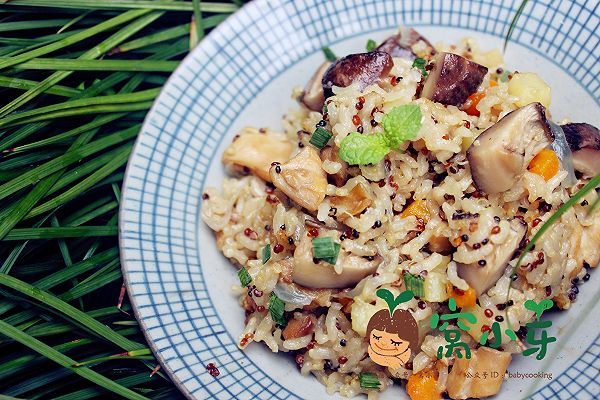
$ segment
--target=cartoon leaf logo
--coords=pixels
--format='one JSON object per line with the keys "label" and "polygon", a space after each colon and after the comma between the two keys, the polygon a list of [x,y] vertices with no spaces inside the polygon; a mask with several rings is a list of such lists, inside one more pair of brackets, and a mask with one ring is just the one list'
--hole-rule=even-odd
{"label": "cartoon leaf logo", "polygon": [[395,298],[392,292],[387,289],[379,289],[375,294],[382,299],[387,303],[390,314],[390,316],[393,316],[393,313],[396,307],[402,303],[409,301],[413,298],[413,291],[407,290],[401,293]]}
{"label": "cartoon leaf logo", "polygon": [[528,300],[524,303],[524,307],[529,310],[534,311],[536,314],[536,318],[538,321],[544,311],[550,309],[554,304],[552,300],[550,299],[545,299],[537,303],[532,300]]}

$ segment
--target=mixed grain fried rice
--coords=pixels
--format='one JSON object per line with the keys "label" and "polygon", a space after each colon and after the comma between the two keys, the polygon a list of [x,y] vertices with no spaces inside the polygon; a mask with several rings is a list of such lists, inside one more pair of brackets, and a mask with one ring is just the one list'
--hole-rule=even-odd
{"label": "mixed grain fried rice", "polygon": [[[594,190],[561,217],[536,245],[513,275],[519,251],[559,206],[591,178],[584,173],[569,171],[569,160],[563,160],[552,177],[525,168],[506,191],[486,194],[474,182],[466,151],[478,136],[507,114],[533,101],[549,103],[549,93],[530,100],[522,85],[540,85],[538,77],[524,74],[519,82],[505,71],[499,51],[482,52],[472,40],[464,40],[455,46],[436,45],[434,51],[425,39],[410,44],[412,56],[394,56],[392,69],[364,88],[357,84],[333,88],[323,111],[313,111],[303,104],[283,117],[283,134],[266,129],[244,128],[225,152],[223,160],[236,176],[224,180],[222,190],[206,188],[202,205],[203,220],[216,232],[217,246],[237,267],[245,267],[252,279],[251,286],[234,288],[246,313],[246,327],[239,337],[239,348],[261,341],[274,352],[292,353],[302,374],[312,374],[331,392],[351,397],[364,392],[374,399],[378,391],[361,387],[358,376],[366,371],[377,375],[383,390],[421,372],[433,372],[436,393],[447,393],[453,398],[482,397],[496,393],[512,355],[524,350],[523,328],[535,315],[523,306],[526,300],[552,299],[559,309],[568,309],[577,296],[579,284],[589,279],[588,268],[597,266],[600,255],[600,214],[588,215],[587,209],[597,196]],[[462,306],[478,318],[474,327],[460,337],[475,353],[481,333],[495,321],[499,321],[503,331],[510,326],[520,336],[515,341],[503,335],[500,349],[492,351],[494,363],[503,365],[499,379],[487,381],[484,391],[466,377],[451,376],[456,357],[436,358],[437,348],[446,344],[443,333],[428,326],[432,313],[448,311],[448,297],[472,292],[476,288],[476,303]],[[373,363],[367,355],[366,327],[371,315],[386,306],[374,293],[384,287],[396,295],[405,290],[405,273],[423,278],[425,295],[398,306],[411,312],[419,326],[420,349],[405,366],[394,370]],[[440,51],[450,52],[489,68],[477,90],[480,100],[468,114],[466,104],[458,106],[434,102],[422,96],[424,71],[413,63],[415,56],[426,60],[428,72]],[[382,117],[397,105],[418,104],[423,118],[416,138],[406,141],[375,165],[348,165],[335,155],[346,135],[357,131],[367,136],[381,131]],[[494,253],[511,239],[513,220],[525,228],[516,248],[510,250],[509,262],[495,267],[501,270],[489,287],[461,278],[460,271],[494,260]],[[316,237],[330,237],[341,246],[335,266],[313,258],[311,240]],[[274,322],[268,306],[272,292],[285,302],[286,327]],[[326,147],[321,150],[308,143],[316,126],[333,134]],[[287,173],[285,182],[271,182],[274,168]],[[272,253],[263,265],[263,249],[268,245]],[[311,174],[328,177],[325,186]],[[470,363],[485,363],[483,355]],[[303,98],[300,88],[293,96]]]}

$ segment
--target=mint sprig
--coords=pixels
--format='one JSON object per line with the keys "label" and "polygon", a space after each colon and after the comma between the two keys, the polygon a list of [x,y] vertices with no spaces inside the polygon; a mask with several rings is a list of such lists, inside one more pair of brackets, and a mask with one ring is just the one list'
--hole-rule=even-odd
{"label": "mint sprig", "polygon": [[415,67],[420,70],[421,74],[425,77],[428,75],[427,71],[425,67],[426,63],[426,60],[422,58],[416,58],[413,62],[412,67],[415,68]]}
{"label": "mint sprig", "polygon": [[390,112],[385,115],[382,120],[382,124],[384,131],[384,138],[391,149],[397,148],[403,141],[415,139],[421,126],[422,114],[419,105],[410,105],[410,104],[393,108]]}
{"label": "mint sprig", "polygon": [[353,132],[343,139],[340,146],[339,155],[341,159],[351,164],[373,164],[379,162],[389,151],[389,146],[381,134],[373,135],[364,135],[357,132]]}
{"label": "mint sprig", "polygon": [[383,133],[371,135],[363,135],[357,132],[353,132],[343,139],[340,145],[339,155],[341,159],[352,165],[357,165],[374,164],[380,161],[388,154],[390,150],[397,148],[403,141],[415,139],[421,126],[422,114],[419,105],[409,104],[395,107],[382,118]]}

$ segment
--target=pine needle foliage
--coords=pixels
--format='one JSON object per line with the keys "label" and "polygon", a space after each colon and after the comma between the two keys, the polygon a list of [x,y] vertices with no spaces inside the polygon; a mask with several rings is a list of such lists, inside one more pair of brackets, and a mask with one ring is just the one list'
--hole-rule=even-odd
{"label": "pine needle foliage", "polygon": [[118,207],[125,165],[144,117],[168,76],[190,49],[190,36],[195,43],[242,5],[242,1],[154,0],[0,0],[0,206],[0,398],[35,398],[86,399],[100,397],[138,399],[180,399],[180,394],[158,367],[133,316],[122,284],[117,237]]}

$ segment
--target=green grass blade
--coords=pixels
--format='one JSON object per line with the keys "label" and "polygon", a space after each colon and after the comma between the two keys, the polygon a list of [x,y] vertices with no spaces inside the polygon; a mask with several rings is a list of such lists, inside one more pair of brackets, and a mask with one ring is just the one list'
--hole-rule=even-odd
{"label": "green grass blade", "polygon": [[94,114],[115,113],[121,111],[132,111],[147,110],[151,108],[153,101],[146,101],[144,102],[139,102],[129,103],[122,105],[117,104],[99,105],[94,105],[50,112],[43,114],[22,118],[18,118],[10,122],[4,122],[0,121],[0,125],[6,127],[11,127],[43,121],[47,121],[60,118],[72,117],[86,115]]}
{"label": "green grass blade", "polygon": [[37,164],[50,158],[54,158],[62,153],[58,150],[48,150],[45,152],[39,152],[22,155],[18,155],[8,158],[4,161],[0,162],[0,171],[4,171],[16,169],[26,166],[29,167],[34,164]]}
{"label": "green grass blade", "polygon": [[[10,212],[4,219],[3,217],[0,227],[0,238],[6,239],[15,225],[24,218],[25,215],[32,209],[39,199],[45,193],[54,185],[55,181],[52,179],[46,179],[41,181],[22,199],[12,207],[8,209]],[[36,231],[43,228],[22,228],[31,231]],[[12,239],[15,240],[28,240],[26,236],[20,236],[24,239]],[[20,237],[13,229],[12,233],[18,235],[15,237]]]}
{"label": "green grass blade", "polygon": [[6,336],[10,337],[33,350],[82,377],[97,384],[102,387],[128,399],[142,400],[147,399],[127,388],[126,388],[86,367],[80,368],[73,368],[71,367],[76,361],[66,356],[58,351],[8,324],[0,319],[0,332]]}
{"label": "green grass blade", "polygon": [[[35,282],[34,286],[42,290],[48,290],[90,270],[104,264],[118,259],[118,250],[116,247],[107,250],[80,262],[73,264],[71,268],[67,269],[62,269]],[[33,315],[30,311],[26,311],[19,314],[15,314],[7,319],[7,322],[17,325],[23,322]],[[14,303],[0,302],[0,316],[14,308]]]}
{"label": "green grass blade", "polygon": [[122,278],[121,270],[117,268],[114,270],[95,277],[91,280],[85,281],[87,282],[82,282],[62,295],[61,297],[64,297],[65,301],[71,301],[93,292],[103,287],[108,284],[118,280]]}
{"label": "green grass blade", "polygon": [[[0,273],[4,273],[8,274],[27,245],[28,245],[29,241],[25,241],[19,244],[13,248],[0,267]],[[33,228],[37,228],[43,225],[48,218],[53,214],[51,212],[49,215],[41,219],[33,224]]]}
{"label": "green grass blade", "polygon": [[118,71],[141,72],[172,72],[178,65],[179,61],[154,61],[132,60],[95,60],[63,59],[41,58],[36,58],[14,66],[14,68],[21,70],[41,70],[64,71]]}
{"label": "green grass blade", "polygon": [[80,42],[89,38],[139,17],[150,12],[146,9],[138,9],[129,11],[87,29],[79,33],[60,40],[37,49],[6,60],[0,60],[0,70],[24,62],[33,58],[48,54]]}
{"label": "green grass blade", "polygon": [[[117,54],[139,49],[154,45],[166,41],[189,35],[190,31],[190,23],[185,24],[163,30],[125,43],[110,51],[110,54]],[[217,14],[202,19],[202,24],[205,29],[213,28],[228,17],[226,14]],[[187,44],[184,48],[188,48]]]}
{"label": "green grass blade", "polygon": [[124,337],[100,322],[65,302],[48,292],[45,292],[36,287],[8,275],[0,274],[0,285],[18,292],[32,300],[39,302],[66,317],[74,321],[99,337],[118,346],[126,351],[138,350],[145,347]]}
{"label": "green grass blade", "polygon": [[[48,212],[75,198],[83,193],[124,165],[127,161],[133,144],[129,144],[118,149],[111,160],[88,177],[83,180],[54,198],[34,208],[27,216],[28,218]],[[90,162],[96,164],[96,162],[92,161]]]}
{"label": "green grass blade", "polygon": [[[12,88],[13,89],[28,90],[35,87],[39,82],[26,79],[16,78],[14,77],[0,76],[0,87]],[[81,92],[79,90],[65,86],[57,85],[49,88],[44,93],[65,97],[73,97],[79,94]]]}
{"label": "green grass blade", "polygon": [[[73,330],[73,326],[69,324],[56,321],[42,323],[27,330],[26,333],[34,337],[41,337],[62,334]],[[112,306],[94,310],[88,310],[87,314],[96,319],[100,319],[108,317],[122,315],[122,311],[116,307]],[[131,334],[140,333],[139,329],[130,330]],[[118,331],[124,336],[128,335],[121,332],[123,331]]]}
{"label": "green grass blade", "polygon": [[91,365],[114,360],[151,360],[155,358],[151,355],[139,356],[131,356],[126,355],[122,356],[111,356],[99,357],[84,361],[76,363],[73,367],[78,367]]}
{"label": "green grass blade", "polygon": [[161,90],[157,88],[155,89],[150,89],[134,93],[129,93],[78,99],[35,109],[14,114],[0,119],[0,128],[15,125],[15,123],[23,123],[22,120],[29,121],[41,116],[48,118],[48,116],[55,115],[59,112],[65,112],[72,109],[93,109],[97,106],[116,106],[115,112],[120,106],[125,110],[132,104],[141,104],[153,100]]}
{"label": "green grass blade", "polygon": [[[102,395],[103,391],[97,388],[87,388],[61,396],[55,397],[54,400],[85,400],[98,397]],[[154,379],[147,373],[141,373],[135,375],[115,380],[115,382],[123,386],[127,387],[131,387],[142,384],[147,383],[152,381]]]}
{"label": "green grass blade", "polygon": [[[140,17],[129,25],[123,28],[99,44],[82,54],[79,59],[86,60],[98,58],[136,33],[151,23],[163,14],[160,12],[153,12],[148,14],[148,10],[132,10],[111,19],[107,23],[111,21],[110,27],[116,26],[135,18]],[[48,88],[57,84],[70,75],[73,71],[57,71],[34,88],[29,90],[0,109],[0,117],[4,116],[30,101]],[[40,54],[35,53],[38,49],[33,51],[14,57],[7,61],[0,61],[0,70],[3,64],[9,62],[10,66],[18,64],[47,53]],[[72,41],[76,34],[62,41]],[[103,24],[99,24],[96,28]]]}
{"label": "green grass blade", "polygon": [[95,10],[90,10],[73,18],[61,27],[57,32],[57,34],[59,34],[65,31],[76,24],[80,21],[84,19],[94,11]]}
{"label": "green grass blade", "polygon": [[192,0],[193,8],[194,22],[196,33],[196,41],[199,41],[203,39],[205,35],[205,31],[204,24],[202,16],[201,4],[200,0]]}
{"label": "green grass blade", "polygon": [[103,138],[90,143],[76,150],[69,152],[27,172],[21,176],[10,181],[4,184],[0,185],[0,199],[3,199],[53,173],[69,166],[84,158],[104,150],[110,147],[135,137],[141,126],[135,125],[130,128],[114,133]]}
{"label": "green grass blade", "polygon": [[81,208],[76,209],[68,216],[64,217],[63,222],[65,226],[77,226],[80,225],[74,222],[75,221],[81,219],[85,220],[86,216],[90,213],[94,213],[96,209],[101,208],[109,204],[114,203],[114,199],[110,196],[105,196],[95,200],[88,204],[83,205]]}
{"label": "green grass blade", "polygon": [[[9,210],[8,215],[2,217],[2,225],[0,225],[0,238],[4,238],[13,227],[24,218],[37,203],[41,199],[42,199],[55,184],[62,174],[62,171],[57,171],[51,175],[46,177],[38,182],[34,187],[25,197],[25,198],[11,207],[5,210]],[[91,140],[95,133],[94,131],[89,131],[82,134],[73,144],[69,150],[72,152],[78,149],[81,145],[85,144]]]}
{"label": "green grass blade", "polygon": [[513,32],[516,27],[517,22],[520,17],[522,14],[528,2],[528,0],[523,0],[519,6],[512,19],[507,32],[504,43],[503,47],[503,51],[506,51],[507,46],[512,36]]}
{"label": "green grass blade", "polygon": [[[58,239],[58,246],[61,254],[64,261],[65,267],[69,268],[73,265],[71,254],[68,247],[67,242],[63,239]],[[51,218],[51,225],[54,227],[60,227],[60,224],[55,214]],[[72,285],[76,286],[80,282],[76,277],[71,280]],[[79,308],[84,312],[84,307],[83,302],[81,298],[79,298]]]}
{"label": "green grass blade", "polygon": [[[193,11],[193,7],[191,3],[183,1],[171,0],[106,0],[102,1],[92,0],[11,0],[10,4],[13,6],[39,6],[63,8],[88,9],[108,10],[131,9],[150,9],[170,11],[180,11],[189,12]],[[213,13],[230,13],[235,12],[238,8],[235,4],[212,2],[204,4],[203,11]]]}
{"label": "green grass blade", "polygon": [[[33,363],[40,360],[40,357],[34,354],[28,354],[0,364],[0,380],[5,379],[18,373],[23,372],[28,368],[28,364]],[[64,353],[76,348],[93,343],[91,339],[81,339],[68,342],[52,347],[57,351]],[[30,336],[35,337],[28,332],[27,332]]]}
{"label": "green grass blade", "polygon": [[11,32],[25,30],[30,30],[48,28],[59,27],[69,22],[69,19],[48,19],[44,20],[34,20],[28,21],[8,22],[4,22],[0,23],[0,32]]}
{"label": "green grass blade", "polygon": [[[81,126],[46,139],[20,146],[10,149],[10,152],[21,152],[51,145],[57,144],[91,130],[99,131],[95,128],[99,128],[116,120],[126,115],[127,114],[122,113],[103,115],[96,118],[91,122]],[[11,137],[0,143],[0,150],[15,143],[18,140]]]}
{"label": "green grass blade", "polygon": [[3,240],[10,241],[23,240],[46,239],[72,238],[91,237],[116,236],[118,233],[116,227],[100,226],[82,226],[78,227],[68,227],[52,228],[48,227],[34,228],[19,228],[13,229],[6,234]]}
{"label": "green grass blade", "polygon": [[30,377],[9,388],[5,391],[8,395],[23,396],[27,396],[28,400],[36,400],[36,392],[44,392],[50,387],[56,387],[66,380],[71,374],[68,370],[61,368],[54,369],[48,369]]}

